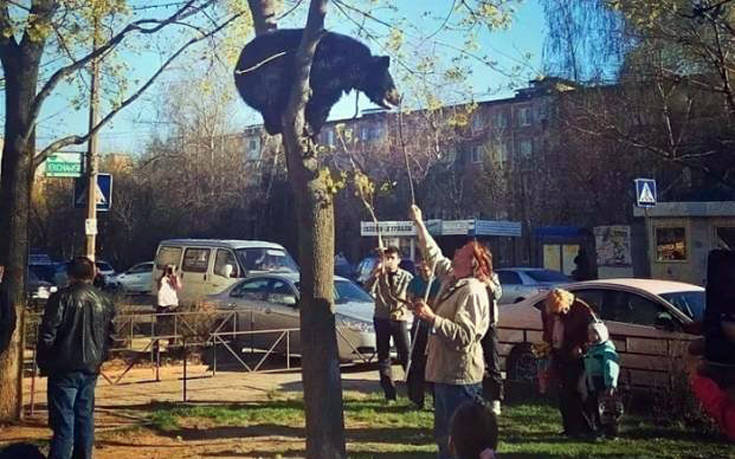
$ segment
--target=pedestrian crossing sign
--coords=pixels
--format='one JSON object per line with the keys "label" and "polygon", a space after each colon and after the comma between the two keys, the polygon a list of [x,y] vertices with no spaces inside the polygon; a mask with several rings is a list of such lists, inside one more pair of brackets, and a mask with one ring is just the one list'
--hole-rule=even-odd
{"label": "pedestrian crossing sign", "polygon": [[656,187],[656,181],[652,179],[639,178],[634,180],[636,192],[636,205],[639,207],[653,207],[657,204]]}
{"label": "pedestrian crossing sign", "polygon": [[[109,211],[111,206],[112,188],[112,178],[111,174],[97,173],[96,204],[97,211]],[[77,178],[75,184],[73,198],[75,208],[85,208],[87,200],[88,178]]]}

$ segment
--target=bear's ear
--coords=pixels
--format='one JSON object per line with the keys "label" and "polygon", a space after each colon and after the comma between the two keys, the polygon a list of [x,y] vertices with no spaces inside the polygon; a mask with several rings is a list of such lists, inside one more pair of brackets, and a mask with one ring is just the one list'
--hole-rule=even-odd
{"label": "bear's ear", "polygon": [[386,69],[388,69],[390,64],[390,60],[389,56],[378,56],[378,62],[380,66]]}

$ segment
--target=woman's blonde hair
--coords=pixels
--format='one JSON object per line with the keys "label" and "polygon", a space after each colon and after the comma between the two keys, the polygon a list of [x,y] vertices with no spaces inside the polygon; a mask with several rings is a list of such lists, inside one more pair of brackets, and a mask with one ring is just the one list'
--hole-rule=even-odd
{"label": "woman's blonde hair", "polygon": [[548,313],[556,314],[564,310],[568,310],[574,301],[574,295],[570,292],[564,289],[556,288],[549,292],[545,300],[545,306]]}

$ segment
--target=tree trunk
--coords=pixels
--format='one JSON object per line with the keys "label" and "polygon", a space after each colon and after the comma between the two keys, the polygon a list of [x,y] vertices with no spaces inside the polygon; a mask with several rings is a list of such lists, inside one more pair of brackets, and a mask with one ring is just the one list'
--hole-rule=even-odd
{"label": "tree trunk", "polygon": [[319,173],[316,146],[307,135],[305,127],[305,106],[310,93],[308,80],[314,54],[323,30],[327,0],[312,0],[303,38],[295,57],[296,64],[288,107],[282,118],[284,144],[289,178],[296,200],[301,272],[300,318],[302,350],[302,376],[304,392],[307,442],[306,455],[310,458],[341,458],[346,456],[341,378],[338,356],[333,297],[334,248],[334,216],[333,197]]}
{"label": "tree trunk", "polygon": [[293,161],[289,161],[289,176],[296,200],[301,276],[300,322],[302,350],[302,374],[306,414],[307,458],[332,458],[345,457],[344,428],[341,377],[337,348],[334,308],[332,293],[334,262],[334,215],[333,198],[328,192],[322,180],[299,160],[305,153],[297,139],[290,138],[285,143],[287,153]]}
{"label": "tree trunk", "polygon": [[29,248],[28,225],[30,214],[31,191],[34,177],[33,158],[35,151],[35,133],[31,132],[29,139],[24,142],[23,135],[27,130],[30,108],[35,96],[42,44],[34,43],[26,46],[21,45],[13,50],[4,52],[2,59],[5,78],[5,111],[6,115],[0,187],[0,235],[0,263],[6,266],[3,282],[10,303],[3,307],[13,307],[16,313],[15,327],[8,348],[0,351],[0,421],[17,420],[22,416],[22,330],[25,290],[25,278]]}

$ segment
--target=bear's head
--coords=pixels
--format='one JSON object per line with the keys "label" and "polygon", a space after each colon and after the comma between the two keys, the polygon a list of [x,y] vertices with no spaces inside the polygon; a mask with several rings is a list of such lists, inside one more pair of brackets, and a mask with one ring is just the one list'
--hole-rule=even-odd
{"label": "bear's head", "polygon": [[400,102],[400,96],[389,71],[390,60],[388,56],[374,56],[369,60],[367,71],[363,71],[362,76],[362,80],[360,89],[367,95],[372,102],[386,109],[390,109],[393,106],[398,106]]}

